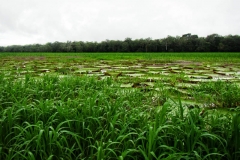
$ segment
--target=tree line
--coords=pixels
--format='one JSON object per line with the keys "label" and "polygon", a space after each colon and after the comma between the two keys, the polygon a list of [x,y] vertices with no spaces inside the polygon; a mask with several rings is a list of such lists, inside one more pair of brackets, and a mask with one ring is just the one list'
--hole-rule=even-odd
{"label": "tree line", "polygon": [[212,34],[205,37],[198,37],[198,35],[192,35],[189,33],[181,36],[177,36],[175,37],[171,36],[161,39],[155,39],[149,38],[132,40],[131,38],[127,38],[124,40],[107,40],[100,42],[88,42],[78,41],[70,42],[72,41],[62,42],[57,41],[52,43],[41,44],[19,45],[13,45],[4,47],[0,47],[0,52],[240,52],[240,35],[231,35],[223,36],[216,34]]}

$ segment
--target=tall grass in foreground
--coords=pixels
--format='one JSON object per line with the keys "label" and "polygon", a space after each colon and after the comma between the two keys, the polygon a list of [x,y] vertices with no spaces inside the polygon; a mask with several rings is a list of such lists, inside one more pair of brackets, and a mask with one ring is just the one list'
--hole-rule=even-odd
{"label": "tall grass in foreground", "polygon": [[197,86],[193,87],[193,94],[195,98],[199,101],[208,105],[212,107],[231,108],[235,108],[239,106],[240,106],[240,87],[236,84],[232,82],[217,80],[219,81],[213,82],[201,83]]}
{"label": "tall grass in foreground", "polygon": [[45,76],[39,79],[35,79],[28,76],[23,80],[15,81],[17,80],[4,79],[4,75],[0,75],[0,159],[70,159],[150,159],[240,159],[240,113],[234,115],[217,113],[210,114],[206,112],[200,117],[201,110],[197,108],[189,110],[183,106],[180,101],[174,105],[167,102],[162,105],[152,107],[152,97],[149,97],[138,89],[122,89],[112,79],[98,80],[88,77],[74,77],[64,78]]}

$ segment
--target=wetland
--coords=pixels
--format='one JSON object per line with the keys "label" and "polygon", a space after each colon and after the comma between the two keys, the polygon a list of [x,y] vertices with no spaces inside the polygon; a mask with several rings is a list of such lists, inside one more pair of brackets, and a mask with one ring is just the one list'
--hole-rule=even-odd
{"label": "wetland", "polygon": [[240,159],[240,154],[240,84],[240,53],[234,53],[1,53],[0,58],[0,159]]}

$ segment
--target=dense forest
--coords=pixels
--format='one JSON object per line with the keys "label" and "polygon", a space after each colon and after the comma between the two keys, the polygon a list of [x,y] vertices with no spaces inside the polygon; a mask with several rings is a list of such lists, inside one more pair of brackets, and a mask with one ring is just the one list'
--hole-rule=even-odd
{"label": "dense forest", "polygon": [[221,36],[217,34],[212,34],[205,37],[198,37],[198,35],[193,35],[189,33],[181,36],[177,36],[175,37],[171,36],[161,39],[153,39],[149,38],[143,39],[138,39],[132,40],[131,38],[127,38],[123,41],[119,40],[107,40],[100,42],[88,42],[78,41],[70,42],[72,41],[62,42],[57,41],[52,43],[41,44],[21,45],[13,45],[4,47],[0,47],[0,52],[240,52],[240,35],[235,35]]}

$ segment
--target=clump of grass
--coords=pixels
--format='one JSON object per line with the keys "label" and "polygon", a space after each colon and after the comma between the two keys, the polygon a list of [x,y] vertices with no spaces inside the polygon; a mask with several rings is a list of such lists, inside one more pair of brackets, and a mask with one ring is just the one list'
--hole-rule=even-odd
{"label": "clump of grass", "polygon": [[238,107],[240,104],[240,89],[238,85],[234,83],[230,82],[222,81],[219,80],[215,82],[201,83],[197,86],[193,88],[195,98],[199,101],[204,103],[208,103],[211,106],[217,107],[232,108]]}
{"label": "clump of grass", "polygon": [[[136,88],[128,89],[122,89],[113,79],[109,78],[102,80],[98,80],[94,77],[72,77],[62,78],[51,76],[44,76],[40,78],[33,78],[27,75],[24,80],[17,80],[5,79],[3,74],[0,77],[0,104],[2,108],[0,110],[0,159],[147,159],[151,160],[156,159],[240,159],[239,139],[238,136],[240,132],[239,124],[239,115],[233,116],[227,116],[223,114],[219,114],[217,118],[206,112],[203,117],[199,115],[201,111],[198,107],[191,110],[183,107],[180,101],[174,105],[165,100],[165,103],[160,103],[154,107],[152,105],[152,100],[148,100],[151,94],[144,94],[141,90]],[[158,96],[167,95],[166,91],[162,91]],[[223,124],[229,127],[222,127]],[[178,109],[173,111],[174,107]]]}

